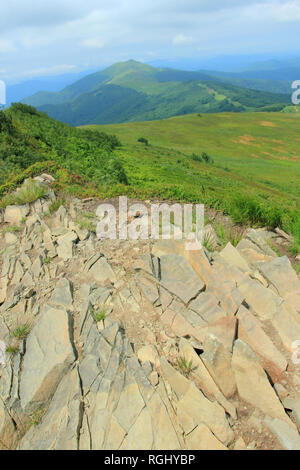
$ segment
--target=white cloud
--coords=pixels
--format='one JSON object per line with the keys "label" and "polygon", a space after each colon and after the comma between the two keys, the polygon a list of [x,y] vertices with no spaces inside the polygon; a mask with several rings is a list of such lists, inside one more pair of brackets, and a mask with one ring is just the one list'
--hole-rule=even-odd
{"label": "white cloud", "polygon": [[23,74],[24,77],[29,78],[45,76],[59,75],[61,74],[70,73],[76,71],[77,67],[76,65],[69,65],[65,64],[67,65],[60,65],[49,67],[39,68],[31,70],[26,70]]}
{"label": "white cloud", "polygon": [[15,45],[14,45],[13,41],[3,38],[2,40],[0,37],[0,53],[3,54],[7,54],[15,51],[16,49]]}
{"label": "white cloud", "polygon": [[299,0],[293,1],[286,1],[276,0],[272,1],[268,0],[265,0],[265,3],[255,5],[255,7],[251,7],[250,5],[246,5],[244,9],[244,17],[248,19],[250,22],[254,22],[255,20],[259,23],[263,22],[270,23],[274,25],[277,23],[298,22],[300,21],[300,5]]}
{"label": "white cloud", "polygon": [[300,0],[294,0],[203,0],[153,0],[149,2],[137,0],[45,0],[38,2],[34,0],[12,0],[1,5],[0,28],[0,67],[7,70],[6,76],[24,76],[34,70],[62,67],[69,63],[94,68],[105,66],[115,61],[149,56],[149,50],[154,57],[171,59],[184,53],[185,57],[238,53],[243,54],[274,51],[274,53],[297,49],[300,26]]}
{"label": "white cloud", "polygon": [[100,38],[94,37],[96,38],[92,38],[84,39],[82,42],[83,45],[89,48],[103,48],[105,45],[106,44],[104,40]]}
{"label": "white cloud", "polygon": [[194,41],[192,37],[184,35],[185,34],[180,33],[175,36],[172,41],[175,46],[178,45],[188,45],[193,43]]}

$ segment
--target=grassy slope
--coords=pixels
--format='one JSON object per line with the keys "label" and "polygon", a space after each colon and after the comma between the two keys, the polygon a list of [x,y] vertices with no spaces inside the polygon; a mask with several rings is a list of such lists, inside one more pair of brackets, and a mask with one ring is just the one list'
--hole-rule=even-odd
{"label": "grassy slope", "polygon": [[[167,198],[204,202],[224,208],[233,214],[236,201],[242,195],[252,198],[260,204],[265,212],[281,211],[284,219],[287,213],[294,213],[293,219],[298,218],[300,210],[300,141],[299,130],[300,116],[296,114],[266,113],[249,113],[243,114],[226,113],[220,114],[191,115],[156,121],[89,127],[117,135],[123,144],[123,148],[119,152],[130,182],[134,186],[145,196],[155,195]],[[214,164],[210,165],[192,160],[190,156],[193,152],[201,155],[202,151],[208,153],[214,160]],[[282,223],[287,229],[294,224],[293,231],[300,229],[290,220]],[[148,147],[136,141],[141,137],[148,139],[150,144]]]}
{"label": "grassy slope", "polygon": [[[249,113],[245,114],[223,113],[197,116],[193,115],[172,118],[165,120],[114,125],[98,126],[100,130],[117,135],[128,150],[136,146],[137,139],[142,136],[148,139],[152,146],[167,149],[173,149],[186,154],[199,153],[204,151],[213,157],[215,161],[214,169],[220,171],[225,170],[229,179],[241,178],[251,186],[254,178],[256,183],[260,183],[266,191],[277,192],[283,197],[300,199],[300,139],[299,130],[300,116],[292,114],[270,113]],[[152,147],[148,150],[139,145],[139,149],[151,153]]]}
{"label": "grassy slope", "polygon": [[96,183],[110,184],[127,181],[121,166],[113,151],[120,144],[115,137],[93,132],[80,130],[54,120],[30,107],[23,104],[15,104],[5,111],[0,111],[0,184],[6,183],[13,175],[17,176],[32,165],[53,161],[60,167]]}

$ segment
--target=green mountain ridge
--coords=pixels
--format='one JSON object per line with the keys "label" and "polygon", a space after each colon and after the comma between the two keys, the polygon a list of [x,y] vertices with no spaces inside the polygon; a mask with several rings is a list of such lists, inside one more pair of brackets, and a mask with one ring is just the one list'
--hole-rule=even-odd
{"label": "green mountain ridge", "polygon": [[166,118],[174,116],[195,113],[238,112],[261,110],[280,110],[290,103],[290,97],[286,94],[271,93],[242,87],[243,81],[239,80],[239,86],[230,84],[230,80],[211,76],[203,71],[195,72],[188,72],[170,69],[157,68],[131,60],[115,64],[102,71],[89,75],[70,85],[57,93],[42,92],[22,101],[27,104],[36,106],[39,110],[47,113],[52,117],[74,126],[89,124],[102,124],[143,121]]}

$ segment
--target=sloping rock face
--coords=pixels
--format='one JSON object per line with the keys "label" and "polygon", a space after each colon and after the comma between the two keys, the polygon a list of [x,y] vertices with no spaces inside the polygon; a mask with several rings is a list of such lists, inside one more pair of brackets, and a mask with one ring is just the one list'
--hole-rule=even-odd
{"label": "sloping rock face", "polygon": [[0,448],[28,450],[130,450],[134,449],[153,450],[300,449],[299,424],[300,383],[295,342],[300,340],[299,280],[287,257],[278,258],[270,248],[262,231],[251,230],[235,249],[231,244],[207,257],[205,251],[185,251],[185,244],[177,241],[98,241],[94,234],[76,225],[77,215],[86,210],[84,202],[73,200],[68,210],[62,207],[53,216],[45,215],[45,201],[39,201],[25,208],[8,208],[6,223],[26,215],[26,222],[13,238],[1,240],[4,250],[1,263],[0,320],[0,340],[6,347],[0,358]]}
{"label": "sloping rock face", "polygon": [[24,410],[31,408],[37,408],[40,403],[47,402],[52,396],[58,384],[76,358],[72,347],[70,327],[71,319],[67,311],[63,309],[57,309],[46,305],[32,331],[28,338],[26,346],[26,353],[24,357],[22,376],[20,382],[20,399],[21,405]]}

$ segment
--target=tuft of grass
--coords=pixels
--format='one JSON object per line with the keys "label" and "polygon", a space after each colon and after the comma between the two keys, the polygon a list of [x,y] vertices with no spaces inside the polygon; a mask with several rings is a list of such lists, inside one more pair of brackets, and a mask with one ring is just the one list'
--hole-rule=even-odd
{"label": "tuft of grass", "polygon": [[8,346],[6,349],[6,353],[10,355],[13,355],[18,353],[19,351],[19,347],[15,346]]}
{"label": "tuft of grass", "polygon": [[86,229],[87,230],[90,232],[96,233],[96,225],[91,219],[86,217],[83,214],[77,217],[75,222],[78,226],[80,230]]}
{"label": "tuft of grass", "polygon": [[3,230],[3,234],[8,233],[16,233],[21,231],[21,228],[19,226],[15,226],[14,225],[6,227]]}
{"label": "tuft of grass", "polygon": [[25,338],[29,333],[31,329],[31,325],[28,323],[27,323],[19,325],[12,333],[12,336],[20,340]]}
{"label": "tuft of grass", "polygon": [[231,229],[224,227],[220,222],[215,228],[218,238],[222,246],[225,246],[229,241],[235,248],[241,240],[242,238],[242,230],[240,230],[240,231],[235,228],[229,228]]}
{"label": "tuft of grass", "polygon": [[244,224],[250,223],[259,226],[263,225],[273,229],[284,226],[284,212],[280,206],[274,206],[269,203],[265,204],[256,197],[246,194],[237,196],[232,198],[228,205],[227,210],[234,222]]}
{"label": "tuft of grass", "polygon": [[52,215],[62,206],[65,206],[66,203],[65,199],[56,199],[56,200],[52,202],[49,206],[49,214]]}
{"label": "tuft of grass", "polygon": [[213,252],[215,250],[216,244],[216,243],[212,234],[206,232],[205,234],[204,232],[203,247],[206,248],[209,252]]}
{"label": "tuft of grass", "polygon": [[81,213],[82,217],[86,218],[87,219],[93,219],[95,216],[96,215],[92,212],[85,211]]}
{"label": "tuft of grass", "polygon": [[267,243],[271,249],[275,252],[278,257],[282,256],[281,255],[279,250],[277,246],[273,243],[272,242],[271,240],[266,240]]}
{"label": "tuft of grass", "polygon": [[215,228],[216,233],[220,242],[222,246],[225,246],[228,241],[228,231],[220,222]]}
{"label": "tuft of grass", "polygon": [[231,243],[235,248],[243,238],[243,234],[242,231],[238,231],[232,230],[231,229],[229,239]]}
{"label": "tuft of grass", "polygon": [[300,262],[297,262],[294,266],[294,268],[298,276],[300,276]]}
{"label": "tuft of grass", "polygon": [[35,426],[39,425],[41,421],[45,411],[44,407],[40,407],[36,410],[35,410],[33,414],[31,415],[30,426]]}
{"label": "tuft of grass", "polygon": [[46,257],[45,259],[44,257],[43,264],[50,264],[51,260],[51,258],[50,257]]}
{"label": "tuft of grass", "polygon": [[107,314],[104,308],[103,308],[95,310],[93,308],[92,313],[91,311],[92,316],[96,322],[97,323],[98,323],[105,320]]}
{"label": "tuft of grass", "polygon": [[13,193],[10,193],[3,197],[3,198],[0,202],[0,208],[4,208],[9,205],[22,205],[36,201],[37,199],[46,197],[48,190],[30,178],[19,190]]}
{"label": "tuft of grass", "polygon": [[296,240],[295,240],[291,243],[290,248],[290,252],[293,256],[297,256],[300,252],[300,243]]}
{"label": "tuft of grass", "polygon": [[177,361],[177,364],[180,370],[183,374],[185,377],[189,377],[189,376],[193,370],[192,360],[188,361],[187,360],[184,356],[180,356]]}

